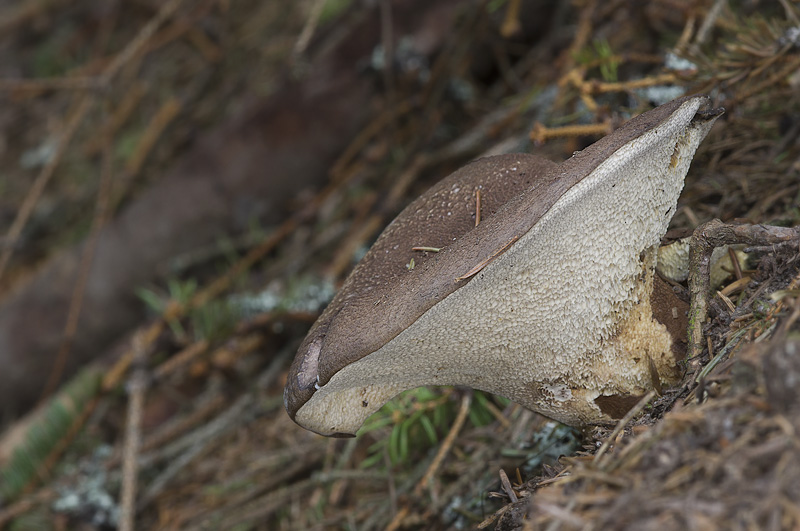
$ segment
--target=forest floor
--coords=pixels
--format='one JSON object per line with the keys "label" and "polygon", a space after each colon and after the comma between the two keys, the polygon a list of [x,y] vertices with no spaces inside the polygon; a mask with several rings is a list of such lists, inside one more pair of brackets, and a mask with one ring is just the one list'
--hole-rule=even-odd
{"label": "forest floor", "polygon": [[505,0],[462,2],[454,0],[161,1],[16,0],[0,10],[0,365],[0,529],[796,529],[800,527],[800,255],[797,245],[758,247],[710,300],[704,352],[686,363],[684,379],[617,427],[576,432],[493,395],[443,387],[406,392],[385,406],[355,439],[327,439],[301,429],[284,413],[282,391],[290,361],[311,324],[383,227],[419,193],[466,162],[481,155],[523,151],[562,161],[642,111],[685,94],[705,93],[726,110],[696,154],[670,229],[684,234],[710,219],[800,226],[800,8],[788,0],[739,2],[679,0],[640,2]]}

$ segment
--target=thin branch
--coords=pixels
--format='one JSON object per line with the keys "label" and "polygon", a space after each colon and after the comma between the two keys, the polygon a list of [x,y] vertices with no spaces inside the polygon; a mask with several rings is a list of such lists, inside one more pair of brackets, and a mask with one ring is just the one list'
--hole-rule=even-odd
{"label": "thin branch", "polygon": [[103,152],[100,182],[97,194],[96,206],[90,234],[83,250],[79,267],[79,275],[74,287],[69,306],[65,328],[59,349],[42,392],[40,400],[44,400],[52,394],[60,381],[77,330],[85,289],[89,279],[92,264],[100,234],[109,217],[111,192],[114,174],[112,168],[112,148],[109,140],[104,148]]}
{"label": "thin branch", "polygon": [[725,245],[742,244],[758,246],[779,244],[787,242],[800,241],[800,226],[792,228],[765,225],[743,224],[725,224],[716,218],[698,227],[693,234],[690,248],[689,269],[689,285],[691,300],[689,319],[689,347],[688,358],[692,359],[700,355],[704,347],[703,329],[708,313],[708,300],[710,292],[710,281],[709,277],[711,254],[715,248]]}
{"label": "thin branch", "polygon": [[631,409],[627,413],[619,422],[595,455],[594,461],[601,469],[605,466],[606,462],[602,459],[604,455],[610,448],[613,440],[618,436],[627,425],[656,395],[655,391],[651,390]]}
{"label": "thin branch", "polygon": [[415,487],[414,494],[421,495],[424,488],[429,487],[434,476],[440,467],[445,457],[451,449],[456,437],[465,423],[472,401],[473,392],[468,392],[463,395],[459,411],[455,420],[448,434],[439,448],[436,455],[422,478]]}
{"label": "thin branch", "polygon": [[59,136],[58,145],[54,155],[41,170],[24,200],[5,238],[5,246],[0,257],[0,280],[5,271],[23,230],[46,186],[52,177],[79,125],[90,108],[92,99],[88,97],[83,97],[72,115],[68,120],[63,130]]}
{"label": "thin branch", "polygon": [[120,496],[120,531],[133,531],[135,527],[136,500],[139,453],[141,445],[141,425],[147,382],[144,365],[146,354],[144,337],[139,334],[133,340],[137,367],[130,379],[128,387],[129,396],[123,456],[122,484]]}

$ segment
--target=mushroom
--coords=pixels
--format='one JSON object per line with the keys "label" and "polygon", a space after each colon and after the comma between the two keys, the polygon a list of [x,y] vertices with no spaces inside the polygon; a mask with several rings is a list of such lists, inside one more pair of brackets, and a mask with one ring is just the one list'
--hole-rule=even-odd
{"label": "mushroom", "polygon": [[[454,172],[408,206],[388,225],[306,336],[289,371],[283,400],[290,417],[303,427],[326,436],[352,436],[372,413],[401,391],[426,385],[463,385],[501,395],[553,419],[574,426],[610,423],[622,417],[649,390],[674,383],[681,374],[677,364],[686,349],[686,305],[654,274],[658,246],[672,216],[695,150],[723,109],[708,110],[708,97],[692,96],[675,100],[634,118],[619,129],[559,165],[529,154],[509,154],[479,159]],[[481,223],[475,226],[475,191],[481,190]],[[412,251],[419,246],[438,248],[438,252]]]}
{"label": "mushroom", "polygon": [[[689,258],[691,242],[691,237],[686,237],[674,241],[660,247],[658,252],[656,272],[663,277],[674,282],[685,282],[689,276]],[[734,269],[731,254],[735,255],[737,261],[744,269],[749,262],[749,255],[744,252],[745,245],[725,245],[714,248],[710,258],[710,286],[715,290],[722,285]]]}

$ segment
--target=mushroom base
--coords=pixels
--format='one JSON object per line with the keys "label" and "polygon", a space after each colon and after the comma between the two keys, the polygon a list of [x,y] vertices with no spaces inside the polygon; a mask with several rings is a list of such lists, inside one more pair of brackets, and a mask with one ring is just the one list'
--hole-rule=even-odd
{"label": "mushroom base", "polygon": [[[462,385],[497,393],[563,423],[577,426],[615,422],[639,396],[654,388],[673,383],[678,376],[676,341],[682,341],[686,333],[680,323],[684,311],[670,305],[671,292],[654,289],[655,253],[672,217],[694,152],[719,113],[698,112],[708,103],[704,97],[690,97],[628,122],[623,129],[570,158],[542,178],[558,181],[579,175],[543,213],[535,209],[538,189],[534,186],[502,206],[495,215],[433,257],[429,265],[448,258],[447,267],[429,268],[459,288],[438,292],[427,283],[413,283],[416,297],[433,301],[401,327],[393,327],[394,314],[410,308],[398,279],[371,282],[362,298],[346,293],[307,342],[323,341],[316,379],[312,378],[315,359],[294,365],[295,380],[302,386],[317,380],[319,388],[290,389],[288,407],[298,423],[321,434],[354,434],[369,415],[402,390],[428,385]],[[527,217],[537,218],[529,228],[491,240],[494,232],[502,232]],[[379,332],[393,331],[389,338],[365,350],[361,337],[371,337],[376,326]],[[515,162],[506,172],[490,159],[492,170],[514,179]],[[360,301],[369,311],[353,313]],[[475,257],[464,250],[479,249]]]}
{"label": "mushroom base", "polygon": [[[312,397],[297,413],[297,422],[323,435],[334,436],[354,435],[366,419],[401,391],[425,385],[466,385],[477,389],[500,394],[526,407],[563,423],[575,426],[611,424],[617,421],[649,390],[674,384],[680,377],[672,336],[666,326],[653,317],[653,294],[656,246],[642,253],[637,277],[629,300],[633,302],[622,310],[625,314],[614,334],[593,353],[583,357],[592,361],[576,373],[571,365],[562,366],[561,374],[551,379],[527,381],[522,387],[517,381],[503,387],[478,364],[471,369],[447,364],[447,359],[425,360],[419,357],[421,351],[399,353],[390,348],[384,348],[337,373],[327,384],[318,389]],[[372,385],[358,385],[365,373],[371,374]],[[522,374],[529,371],[521,367],[518,373]],[[430,361],[439,362],[436,367],[429,365]],[[398,356],[407,360],[397,364]],[[393,364],[388,363],[387,357],[394,360]]]}

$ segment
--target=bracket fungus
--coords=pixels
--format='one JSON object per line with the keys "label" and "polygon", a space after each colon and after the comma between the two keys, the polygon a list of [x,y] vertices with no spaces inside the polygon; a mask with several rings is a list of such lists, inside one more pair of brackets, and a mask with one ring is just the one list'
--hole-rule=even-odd
{"label": "bracket fungus", "polygon": [[[686,306],[654,273],[659,242],[667,230],[695,150],[723,109],[711,109],[706,96],[691,96],[672,101],[630,120],[618,130],[559,164],[528,154],[509,154],[479,159],[454,172],[409,205],[383,232],[306,336],[290,369],[284,394],[286,411],[299,425],[325,436],[354,435],[366,418],[401,391],[425,385],[462,385],[499,394],[558,421],[575,426],[610,423],[620,418],[649,390],[674,383],[680,375],[677,362],[686,351]],[[475,226],[475,190],[481,190],[481,223]],[[438,248],[438,252],[412,251],[415,246]]]}

